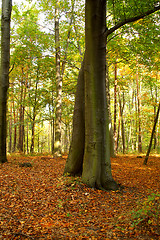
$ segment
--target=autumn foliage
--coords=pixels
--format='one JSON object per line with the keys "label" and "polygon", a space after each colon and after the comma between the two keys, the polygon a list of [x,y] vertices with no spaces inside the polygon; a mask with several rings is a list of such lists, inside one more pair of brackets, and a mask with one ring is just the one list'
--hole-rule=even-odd
{"label": "autumn foliage", "polygon": [[120,190],[115,192],[113,191],[108,192],[89,188],[82,183],[80,178],[75,178],[62,175],[63,173],[66,157],[58,158],[54,158],[51,156],[25,156],[16,155],[9,157],[8,162],[1,165],[0,174],[0,239],[92,239],[160,239],[160,229],[159,225],[160,217],[159,213],[160,197],[159,186],[160,188],[160,157],[150,157],[147,167],[143,165],[143,158],[138,158],[134,156],[121,156],[112,159],[112,169],[114,179],[122,186]]}

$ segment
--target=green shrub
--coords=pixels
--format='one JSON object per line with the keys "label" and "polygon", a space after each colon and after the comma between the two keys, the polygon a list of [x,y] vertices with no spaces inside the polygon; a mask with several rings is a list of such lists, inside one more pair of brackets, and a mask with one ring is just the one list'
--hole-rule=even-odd
{"label": "green shrub", "polygon": [[160,194],[158,193],[151,193],[153,194],[149,195],[147,199],[142,202],[142,201],[138,203],[137,208],[137,209],[132,211],[132,218],[133,220],[132,225],[135,226],[143,222],[146,222],[147,224],[158,223],[160,216]]}

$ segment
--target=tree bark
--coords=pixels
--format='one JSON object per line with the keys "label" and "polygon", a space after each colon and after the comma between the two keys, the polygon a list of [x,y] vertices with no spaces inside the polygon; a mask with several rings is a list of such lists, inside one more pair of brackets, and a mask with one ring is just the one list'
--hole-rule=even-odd
{"label": "tree bark", "polygon": [[64,173],[68,173],[72,175],[81,175],[82,171],[83,158],[84,154],[85,136],[85,128],[84,109],[84,61],[83,61],[80,69],[78,78],[77,89],[75,97],[75,102],[73,120],[73,128],[72,137],[68,158],[66,162]]}
{"label": "tree bark", "polygon": [[55,40],[56,58],[56,89],[57,94],[56,99],[56,110],[55,127],[55,136],[54,149],[54,153],[57,155],[61,155],[61,114],[62,96],[62,79],[60,71],[60,51],[59,26],[59,19],[58,6],[56,6],[55,11]]}
{"label": "tree bark", "polygon": [[0,162],[3,163],[7,161],[6,150],[6,146],[7,126],[6,116],[7,108],[7,93],[9,85],[9,77],[10,57],[10,25],[11,17],[12,5],[12,1],[10,0],[2,0],[2,4],[1,25],[1,67],[0,88]]}
{"label": "tree bark", "polygon": [[111,189],[117,189],[117,185],[112,177],[111,171],[110,156],[109,133],[109,114],[106,101],[106,38],[105,34],[106,24],[106,0],[87,0],[85,8],[85,40],[86,46],[84,71],[85,87],[85,148],[83,164],[82,180],[89,186],[94,188]]}
{"label": "tree bark", "polygon": [[106,99],[106,39],[105,35],[106,23],[106,1],[94,0],[86,0],[86,27],[85,25],[86,32],[86,50],[84,60],[79,75],[76,95],[73,125],[73,133],[69,156],[67,160],[64,173],[68,173],[74,175],[82,172],[82,179],[88,186],[103,189],[117,189],[118,186],[112,178],[111,170],[110,157],[109,134],[109,117]]}

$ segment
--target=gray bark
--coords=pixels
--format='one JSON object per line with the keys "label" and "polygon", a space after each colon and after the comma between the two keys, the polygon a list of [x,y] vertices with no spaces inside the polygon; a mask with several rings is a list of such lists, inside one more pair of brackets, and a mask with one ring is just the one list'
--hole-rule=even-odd
{"label": "gray bark", "polygon": [[7,126],[6,118],[7,106],[7,93],[9,85],[9,77],[10,57],[10,23],[11,19],[12,1],[10,0],[2,0],[2,5],[1,26],[1,67],[0,88],[0,162],[3,163],[7,161],[6,150],[6,146]]}

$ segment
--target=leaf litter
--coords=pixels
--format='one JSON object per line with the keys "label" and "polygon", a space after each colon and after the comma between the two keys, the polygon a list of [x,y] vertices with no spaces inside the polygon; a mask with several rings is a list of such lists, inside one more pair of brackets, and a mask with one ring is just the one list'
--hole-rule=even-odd
{"label": "leaf litter", "polygon": [[160,157],[151,156],[147,166],[143,166],[143,159],[136,158],[136,156],[120,156],[111,159],[112,163],[112,171],[114,179],[124,187],[118,191],[103,191],[89,188],[81,182],[81,178],[77,177],[75,178],[67,176],[63,176],[63,170],[65,165],[66,157],[58,158],[50,156],[25,156],[15,155],[9,157],[8,162],[2,165],[0,169],[0,239],[34,239],[38,240],[43,239],[122,239],[160,239],[160,229],[159,225],[160,219],[159,209],[160,201],[160,163]]}

